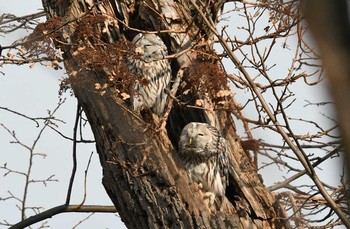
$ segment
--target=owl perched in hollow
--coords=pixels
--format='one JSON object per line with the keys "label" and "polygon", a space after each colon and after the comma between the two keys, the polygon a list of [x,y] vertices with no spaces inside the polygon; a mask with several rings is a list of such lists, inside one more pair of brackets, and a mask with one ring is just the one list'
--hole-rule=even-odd
{"label": "owl perched in hollow", "polygon": [[128,66],[130,71],[141,76],[141,80],[136,80],[133,91],[132,101],[134,110],[141,108],[148,108],[158,115],[162,115],[165,109],[167,99],[167,95],[164,90],[165,88],[169,87],[171,76],[171,68],[169,60],[164,58],[168,53],[167,48],[159,36],[152,34],[146,34],[138,33],[133,40],[135,54],[132,58],[128,58]]}
{"label": "owl perched in hollow", "polygon": [[198,183],[200,188],[205,192],[205,196],[209,198],[209,203],[213,205],[216,196],[221,197],[225,195],[225,191],[229,181],[228,179],[229,173],[229,163],[228,156],[229,152],[226,140],[222,137],[216,128],[205,123],[191,122],[185,126],[180,135],[179,148],[179,157],[185,164],[186,169],[187,169],[192,180]]}

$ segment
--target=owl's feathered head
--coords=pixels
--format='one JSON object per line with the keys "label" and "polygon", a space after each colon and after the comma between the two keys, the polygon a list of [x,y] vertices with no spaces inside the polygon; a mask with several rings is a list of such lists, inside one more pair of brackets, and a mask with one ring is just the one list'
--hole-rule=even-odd
{"label": "owl's feathered head", "polygon": [[192,122],[187,125],[186,125],[182,131],[180,138],[180,149],[185,149],[189,152],[205,154],[208,153],[208,146],[209,148],[213,145],[216,145],[215,139],[217,138],[216,129],[205,123]]}
{"label": "owl's feathered head", "polygon": [[135,53],[139,55],[147,61],[153,58],[159,58],[163,57],[167,55],[167,48],[164,43],[160,37],[154,34],[146,34],[140,33],[135,36],[133,40],[133,44],[135,45]]}

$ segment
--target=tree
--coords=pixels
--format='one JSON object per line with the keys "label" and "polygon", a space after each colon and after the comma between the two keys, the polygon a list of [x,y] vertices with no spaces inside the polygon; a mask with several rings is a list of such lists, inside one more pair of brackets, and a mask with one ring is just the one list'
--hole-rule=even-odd
{"label": "tree", "polygon": [[[299,208],[313,201],[318,203],[326,200],[326,205],[335,212],[345,225],[349,224],[343,211],[330,196],[313,168],[342,149],[337,143],[319,144],[315,138],[332,137],[329,133],[333,129],[325,130],[320,126],[320,135],[299,136],[292,131],[287,110],[293,103],[290,87],[293,82],[303,78],[307,84],[312,75],[300,72],[300,68],[314,63],[316,53],[302,40],[305,29],[301,24],[300,5],[296,2],[283,3],[278,1],[250,3],[231,3],[233,8],[242,12],[247,21],[248,40],[244,41],[230,38],[225,27],[220,32],[216,29],[219,13],[226,1],[207,2],[184,1],[180,3],[175,1],[83,1],[42,1],[48,21],[38,26],[23,45],[32,44],[35,49],[31,51],[38,56],[44,51],[53,64],[57,64],[56,53],[51,51],[51,39],[61,49],[64,65],[69,76],[65,82],[70,85],[78,101],[77,120],[83,110],[92,129],[103,172],[103,185],[125,224],[130,228],[166,227],[183,228],[203,227],[274,228],[286,228],[292,221],[292,226],[306,226],[312,219],[301,217]],[[192,121],[206,122],[219,128],[230,144],[231,151],[230,160],[233,170],[230,179],[227,204],[209,209],[203,202],[203,198],[196,185],[190,182],[177,155],[177,144],[180,132],[185,125]],[[160,35],[170,52],[174,81],[168,93],[170,97],[165,115],[159,119],[154,116],[140,115],[131,111],[128,99],[133,76],[123,65],[123,56],[131,54],[132,46],[129,41],[137,32],[156,33]],[[257,172],[258,148],[270,147],[271,151],[287,148],[295,153],[295,158],[283,153],[284,161],[265,153],[276,164],[284,164],[297,174],[285,181],[269,189],[276,190],[282,187],[291,189],[296,193],[282,192],[274,194],[265,188]],[[295,57],[287,76],[281,80],[274,80],[271,76],[267,59],[279,38],[292,36],[295,32],[299,38]],[[240,107],[228,93],[227,78],[238,87],[250,89],[252,95],[251,100],[259,114],[257,121],[244,117]],[[257,141],[252,138],[250,125],[269,129],[277,133],[283,143],[278,146]],[[314,183],[315,193],[308,193],[290,185],[291,180],[308,173]],[[313,155],[307,155],[301,142],[310,141],[310,147],[333,149],[327,155],[312,163]],[[232,113],[241,120],[248,133],[249,140],[243,142],[237,135]],[[263,11],[269,11],[269,25],[264,28],[266,35],[256,36],[255,31]],[[237,69],[238,74],[227,76],[220,62],[229,59]],[[68,209],[69,197],[66,203],[52,210],[46,217]],[[289,164],[287,157],[301,162],[303,170],[297,169]],[[224,50],[220,56],[212,47],[216,41]],[[263,93],[272,95],[276,105],[267,103]],[[292,206],[293,215],[288,219],[284,206]],[[344,195],[344,185],[337,193],[340,202]],[[261,41],[269,43],[265,51],[261,52]],[[301,203],[294,202],[295,198],[308,198]],[[304,123],[318,125],[310,120],[300,120]],[[255,71],[259,73],[256,79],[251,78]],[[322,199],[312,197],[321,193]],[[252,49],[251,53],[247,54],[246,47]],[[319,211],[317,205],[309,205]],[[240,60],[235,52],[241,55]],[[338,218],[334,224],[340,223]]]}

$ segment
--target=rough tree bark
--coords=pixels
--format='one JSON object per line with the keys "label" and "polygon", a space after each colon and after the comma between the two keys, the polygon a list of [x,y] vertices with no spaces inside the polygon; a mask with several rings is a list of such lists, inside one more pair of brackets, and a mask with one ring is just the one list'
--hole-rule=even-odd
{"label": "rough tree bark", "polygon": [[[173,75],[176,81],[180,79],[182,70],[186,70],[195,58],[195,52],[183,52],[195,46],[202,46],[202,50],[212,52],[211,45],[200,45],[207,44],[212,35],[189,0],[142,0],[103,1],[91,0],[42,0],[48,19],[47,26],[56,30],[50,33],[57,47],[61,48],[70,83],[78,102],[86,114],[95,137],[97,150],[103,170],[103,184],[127,228],[287,228],[285,211],[274,195],[266,190],[259,177],[254,166],[245,153],[235,132],[235,128],[229,111],[225,110],[214,111],[193,109],[175,105],[167,121],[167,130],[157,128],[157,124],[150,123],[131,111],[128,103],[123,100],[115,87],[108,87],[102,92],[96,89],[96,85],[104,85],[111,76],[118,77],[118,68],[121,52],[113,53],[112,46],[121,51],[117,41],[130,40],[138,30],[159,31],[171,54],[179,54],[172,61]],[[198,187],[190,182],[177,155],[176,142],[183,126],[190,121],[210,122],[210,120],[219,120],[215,125],[220,128],[229,143],[233,154],[230,159],[234,172],[231,177],[228,193],[231,202],[220,208],[210,209],[205,205]],[[214,21],[225,0],[196,2]]]}

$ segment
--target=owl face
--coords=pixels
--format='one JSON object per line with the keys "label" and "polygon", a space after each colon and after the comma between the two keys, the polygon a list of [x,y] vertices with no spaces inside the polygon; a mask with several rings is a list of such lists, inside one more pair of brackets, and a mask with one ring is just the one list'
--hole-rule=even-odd
{"label": "owl face", "polygon": [[183,145],[187,147],[192,148],[204,149],[208,144],[212,143],[213,139],[212,140],[212,135],[209,129],[205,127],[203,123],[192,122],[183,129],[180,140]]}
{"label": "owl face", "polygon": [[147,61],[150,59],[155,58],[159,58],[166,55],[166,50],[164,50],[157,44],[162,43],[162,41],[157,35],[153,34],[139,34],[134,37],[133,42],[135,45],[135,53],[140,55]]}

